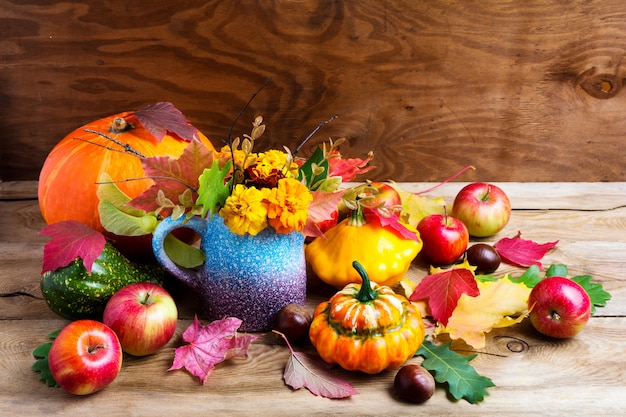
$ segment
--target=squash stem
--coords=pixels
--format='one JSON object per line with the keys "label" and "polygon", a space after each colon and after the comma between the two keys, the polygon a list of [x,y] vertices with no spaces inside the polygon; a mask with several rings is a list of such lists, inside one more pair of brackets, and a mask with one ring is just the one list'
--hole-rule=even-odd
{"label": "squash stem", "polygon": [[352,210],[349,219],[348,224],[351,226],[361,226],[365,224],[366,222],[365,216],[363,212],[363,208],[359,203],[358,206],[356,210]]}
{"label": "squash stem", "polygon": [[378,294],[376,290],[372,289],[370,280],[368,275],[363,266],[357,261],[353,261],[352,265],[362,278],[362,284],[360,289],[356,297],[360,302],[366,302],[375,300]]}

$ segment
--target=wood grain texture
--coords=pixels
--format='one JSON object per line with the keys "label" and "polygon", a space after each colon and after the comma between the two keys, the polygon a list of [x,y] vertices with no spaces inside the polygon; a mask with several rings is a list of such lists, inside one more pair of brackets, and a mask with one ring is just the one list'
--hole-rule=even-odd
{"label": "wood grain texture", "polygon": [[264,143],[268,148],[286,145],[293,149],[318,123],[335,114],[338,118],[316,135],[310,146],[329,137],[347,137],[343,153],[356,158],[373,149],[377,168],[369,178],[403,181],[441,181],[468,164],[478,168],[464,180],[515,181],[626,181],[622,152],[626,122],[626,94],[621,91],[625,77],[626,15],[621,1],[530,2],[466,1],[423,2],[404,0],[385,1],[287,0],[271,2],[245,1],[121,2],[0,0],[0,178],[4,180],[35,180],[47,153],[65,134],[94,119],[160,101],[171,101],[198,127],[217,144],[226,137],[232,120],[255,90],[272,76],[272,83],[257,96],[234,130],[238,135],[247,132],[254,115],[264,115],[268,125]]}
{"label": "wood grain texture", "polygon": [[[104,415],[213,415],[244,416],[257,415],[260,409],[272,416],[346,415],[406,416],[425,415],[448,416],[605,416],[622,415],[626,405],[623,382],[626,377],[626,354],[623,347],[623,336],[626,329],[626,239],[623,232],[626,228],[626,183],[507,183],[502,185],[511,199],[514,211],[508,226],[497,236],[482,240],[489,242],[522,231],[524,237],[540,242],[559,240],[559,244],[543,258],[543,264],[562,263],[567,265],[571,275],[589,274],[612,294],[612,299],[592,317],[584,331],[574,338],[560,341],[542,337],[532,329],[527,320],[514,327],[494,330],[488,334],[486,348],[474,352],[462,345],[454,345],[461,352],[478,354],[472,363],[480,374],[490,377],[496,385],[479,406],[449,399],[441,386],[428,402],[420,406],[409,405],[396,400],[391,389],[395,372],[390,370],[374,376],[334,369],[360,392],[347,400],[335,401],[314,396],[304,389],[293,391],[284,385],[282,374],[289,352],[272,333],[263,335],[251,345],[249,358],[220,363],[203,387],[195,377],[182,370],[167,372],[173,360],[173,349],[182,344],[181,334],[191,324],[196,307],[193,294],[181,287],[173,287],[181,317],[176,334],[166,347],[152,356],[141,358],[125,357],[122,371],[114,383],[98,394],[83,398],[74,397],[58,389],[47,388],[30,368],[33,362],[32,349],[46,341],[46,335],[68,323],[47,309],[38,287],[42,251],[47,238],[36,233],[44,226],[36,200],[0,200],[0,370],[0,415],[54,415],[85,415],[97,410]],[[311,309],[335,291],[310,275],[307,308]],[[464,183],[449,183],[428,194],[450,199]],[[11,195],[32,193],[32,184],[6,183]],[[409,279],[418,280],[426,274],[426,265],[417,260],[409,272]],[[522,269],[503,263],[496,273],[520,275]],[[404,189],[418,191],[433,185],[424,183],[399,184]],[[305,345],[297,349],[311,353],[313,348]],[[419,363],[420,358],[412,358],[410,363]]]}

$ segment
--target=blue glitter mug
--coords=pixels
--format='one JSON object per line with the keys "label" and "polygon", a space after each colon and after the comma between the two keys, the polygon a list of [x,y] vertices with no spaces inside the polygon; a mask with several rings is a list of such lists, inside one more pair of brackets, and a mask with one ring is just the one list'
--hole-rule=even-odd
{"label": "blue glitter mug", "polygon": [[[255,236],[247,235],[240,236],[231,232],[218,214],[211,219],[194,217],[185,222],[184,216],[174,220],[170,217],[163,220],[157,227],[153,234],[152,245],[156,259],[167,271],[190,287],[199,294],[205,318],[215,320],[227,317],[237,317],[243,321],[240,330],[253,332],[271,330],[276,312],[286,305],[292,303],[304,305],[306,297],[306,266],[304,254],[304,236],[297,232],[286,234],[278,234],[270,226]],[[205,262],[197,268],[185,268],[175,263],[164,250],[164,240],[170,232],[179,228],[190,228],[200,235],[200,248],[206,257]]]}

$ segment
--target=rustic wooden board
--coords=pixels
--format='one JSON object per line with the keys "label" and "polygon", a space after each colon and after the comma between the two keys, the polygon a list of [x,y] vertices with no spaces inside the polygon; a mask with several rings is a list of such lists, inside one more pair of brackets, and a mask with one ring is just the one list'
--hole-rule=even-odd
{"label": "rustic wooden board", "polygon": [[622,156],[623,134],[626,129],[626,96],[621,90],[625,76],[626,22],[622,1],[584,2],[534,2],[469,1],[421,2],[406,0],[331,1],[321,0],[261,2],[188,1],[175,3],[163,0],[130,4],[126,2],[58,1],[32,2],[0,0],[0,108],[0,180],[36,180],[46,154],[65,134],[94,119],[160,101],[171,101],[217,144],[226,137],[232,120],[255,90],[272,76],[272,83],[257,96],[234,130],[238,135],[247,132],[254,116],[263,114],[268,124],[266,147],[288,146],[293,149],[318,123],[335,114],[339,117],[315,136],[311,144],[330,138],[347,137],[344,153],[355,158],[374,150],[378,169],[370,174],[372,179],[407,181],[441,181],[468,164],[478,167],[463,180],[518,181],[625,181],[626,177]]}
{"label": "rustic wooden board", "polygon": [[[154,355],[146,358],[125,357],[122,372],[114,383],[101,392],[84,398],[74,397],[58,389],[47,388],[30,368],[33,362],[31,351],[46,340],[46,335],[68,323],[47,309],[38,287],[42,251],[47,238],[37,233],[43,225],[36,199],[8,200],[0,192],[0,370],[0,415],[87,414],[97,410],[104,415],[257,415],[260,409],[271,415],[357,415],[400,416],[406,415],[469,416],[605,416],[622,415],[625,408],[624,383],[626,376],[626,354],[623,348],[623,335],[626,330],[626,240],[622,231],[626,228],[626,183],[553,184],[533,183],[502,183],[513,202],[514,211],[509,225],[498,235],[484,241],[490,241],[522,231],[524,237],[541,242],[559,239],[559,245],[544,258],[544,264],[565,263],[572,275],[589,274],[613,295],[606,308],[599,309],[584,331],[572,340],[557,341],[538,335],[527,321],[511,328],[495,330],[488,335],[486,348],[475,352],[457,344],[459,351],[478,354],[472,363],[480,374],[490,377],[496,385],[482,403],[475,405],[450,399],[442,387],[436,390],[434,397],[422,406],[407,405],[394,399],[391,388],[395,371],[388,371],[372,376],[335,369],[337,373],[355,386],[360,393],[349,399],[337,401],[314,396],[304,389],[293,391],[284,385],[282,374],[289,350],[269,333],[254,342],[249,357],[219,364],[204,386],[194,377],[182,370],[167,372],[173,360],[173,349],[181,345],[181,334],[190,325],[195,309],[193,294],[181,287],[173,286],[181,315],[176,334],[166,347]],[[307,307],[311,309],[335,291],[311,276]],[[12,183],[0,188],[11,190],[8,196],[32,194],[32,184]],[[450,199],[463,183],[450,183],[428,194]],[[415,281],[425,275],[425,265],[417,260],[408,276]],[[496,273],[520,274],[523,269],[503,264]],[[399,184],[403,189],[419,191],[433,184]],[[311,345],[297,348],[312,352]],[[419,357],[409,361],[419,363]]]}

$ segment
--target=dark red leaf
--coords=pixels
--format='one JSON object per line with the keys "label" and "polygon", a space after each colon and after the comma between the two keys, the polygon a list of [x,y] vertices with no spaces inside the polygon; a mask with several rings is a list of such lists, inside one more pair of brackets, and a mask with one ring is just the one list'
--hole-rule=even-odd
{"label": "dark red leaf", "polygon": [[229,317],[214,321],[203,327],[195,315],[194,321],[183,333],[182,337],[186,344],[176,349],[174,361],[169,370],[175,370],[183,367],[196,376],[205,384],[216,364],[235,357],[247,357],[249,344],[260,336],[247,334],[238,334],[238,330],[242,322],[239,318]]}
{"label": "dark red leaf", "polygon": [[103,251],[106,241],[103,235],[86,225],[77,221],[69,220],[52,224],[45,227],[40,231],[40,234],[54,238],[44,246],[42,273],[55,270],[68,265],[78,257],[82,260],[83,264],[89,273],[91,273],[93,263]]}
{"label": "dark red leaf", "polygon": [[198,130],[189,124],[187,119],[171,102],[159,102],[135,111],[135,115],[142,125],[147,130],[160,142],[168,131],[175,134],[184,140],[191,141]]}
{"label": "dark red leaf", "polygon": [[312,394],[334,399],[345,398],[358,393],[350,383],[329,371],[329,365],[319,357],[300,352],[295,352],[284,335],[278,332],[277,333],[281,335],[287,344],[291,353],[286,364],[283,375],[284,380],[287,385],[296,390],[305,386]]}
{"label": "dark red leaf", "polygon": [[153,178],[154,184],[148,189],[128,203],[130,206],[150,212],[154,211],[160,207],[157,201],[157,194],[159,190],[163,191],[165,197],[178,204],[178,198],[188,187],[197,193],[199,185],[199,177],[207,166],[209,161],[213,158],[212,151],[200,142],[195,140],[189,143],[179,158],[162,157],[142,158],[142,164],[146,177]]}
{"label": "dark red leaf", "polygon": [[535,265],[543,270],[543,267],[540,261],[550,249],[554,248],[558,243],[558,239],[557,241],[540,244],[534,242],[530,240],[521,239],[521,231],[513,238],[502,238],[493,245],[503,260],[524,267],[528,267]]}
{"label": "dark red leaf", "polygon": [[440,322],[445,326],[457,305],[459,297],[463,294],[474,297],[480,293],[473,273],[466,269],[458,268],[460,269],[452,269],[424,277],[409,298],[410,301],[415,301],[428,299],[428,304],[434,319]]}

